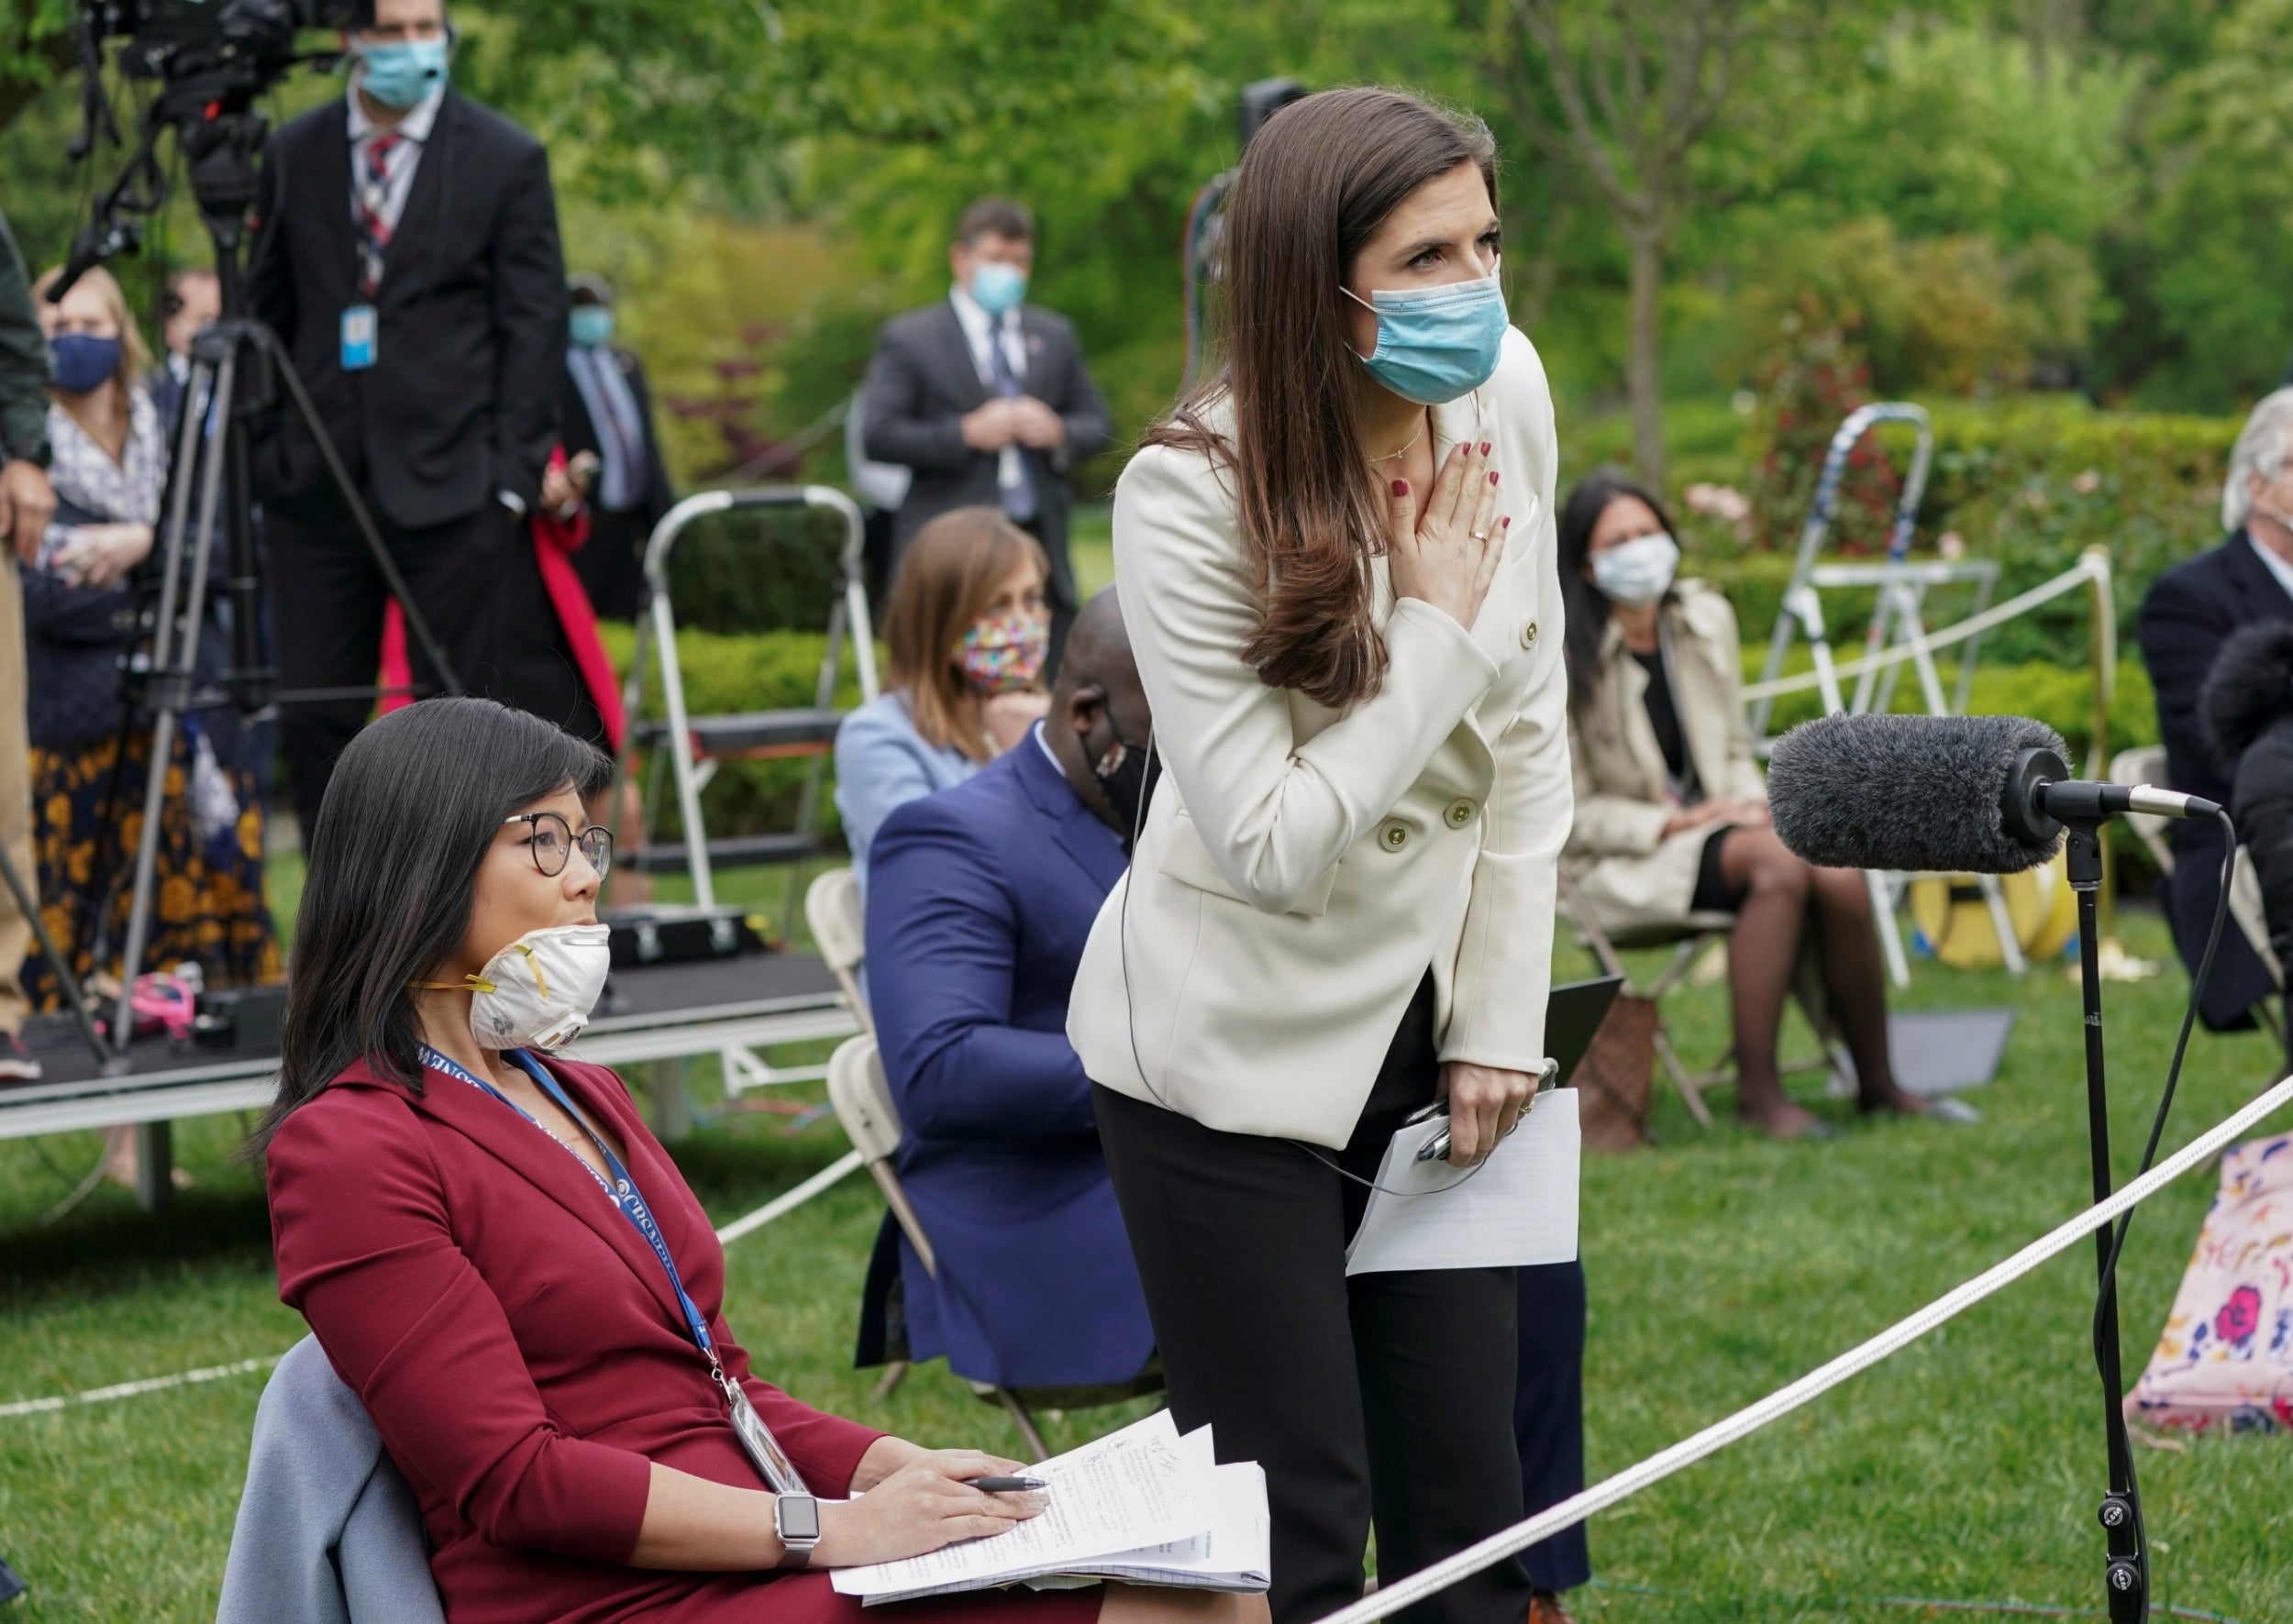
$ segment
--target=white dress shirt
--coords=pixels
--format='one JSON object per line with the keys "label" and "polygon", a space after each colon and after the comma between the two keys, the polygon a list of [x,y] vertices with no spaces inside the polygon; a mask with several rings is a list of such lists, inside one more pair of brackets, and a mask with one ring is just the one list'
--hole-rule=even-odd
{"label": "white dress shirt", "polygon": [[[964,331],[980,381],[992,395],[997,390],[989,346],[1000,340],[1013,376],[1025,382],[1027,372],[1027,359],[1017,305],[997,318],[987,311],[959,284],[951,289],[950,301]],[[999,455],[998,483],[1000,489],[1015,489],[1025,480],[1020,448],[1016,442],[1004,447]]]}

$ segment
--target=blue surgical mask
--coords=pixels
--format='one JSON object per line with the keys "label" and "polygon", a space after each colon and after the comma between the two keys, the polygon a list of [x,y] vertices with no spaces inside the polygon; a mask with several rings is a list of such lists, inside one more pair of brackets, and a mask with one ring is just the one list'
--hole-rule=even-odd
{"label": "blue surgical mask", "polygon": [[91,393],[116,375],[120,363],[122,343],[118,337],[67,333],[49,340],[57,389],[67,394],[81,395]]}
{"label": "blue surgical mask", "polygon": [[610,308],[600,305],[575,306],[570,313],[570,334],[573,344],[583,348],[600,348],[609,344],[615,331],[615,314]]}
{"label": "blue surgical mask", "polygon": [[413,108],[449,77],[449,41],[442,38],[359,45],[357,53],[360,65],[359,83],[366,93],[387,106],[401,110]]}
{"label": "blue surgical mask", "polygon": [[991,261],[979,264],[974,269],[969,291],[972,298],[990,315],[999,316],[1018,306],[1024,299],[1028,281],[1027,273],[1008,263]]}
{"label": "blue surgical mask", "polygon": [[1377,290],[1367,302],[1348,289],[1341,290],[1377,315],[1379,343],[1362,363],[1378,381],[1401,398],[1426,405],[1445,404],[1480,387],[1494,374],[1509,320],[1504,296],[1497,276],[1492,276],[1422,290]]}

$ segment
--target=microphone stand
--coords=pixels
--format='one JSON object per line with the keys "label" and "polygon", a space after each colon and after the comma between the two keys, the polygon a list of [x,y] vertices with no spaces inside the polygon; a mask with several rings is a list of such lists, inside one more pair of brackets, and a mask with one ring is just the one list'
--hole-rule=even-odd
{"label": "microphone stand", "polygon": [[[2149,1569],[2141,1500],[2123,1411],[2123,1388],[2111,1229],[2107,1223],[2095,1231],[2100,1298],[2096,1315],[2096,1361],[2102,1386],[2110,1489],[2097,1512],[2107,1537],[2109,1556],[2104,1574],[2109,1615],[2113,1624],[2145,1624],[2149,1617]],[[2066,823],[2067,879],[2077,898],[2088,1117],[2094,1198],[2099,1204],[2113,1193],[2105,1068],[2099,959],[2099,895],[2103,877],[2100,819],[2067,818],[2051,805],[2047,811]]]}

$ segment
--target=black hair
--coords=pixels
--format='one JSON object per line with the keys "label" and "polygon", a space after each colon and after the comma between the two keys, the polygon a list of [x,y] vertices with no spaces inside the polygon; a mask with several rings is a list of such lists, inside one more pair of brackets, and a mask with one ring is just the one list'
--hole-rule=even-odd
{"label": "black hair", "polygon": [[986,196],[977,199],[963,211],[956,228],[955,240],[969,249],[983,236],[993,235],[1009,240],[1033,242],[1035,236],[1034,217],[1025,205],[1005,197]]}
{"label": "black hair", "polygon": [[252,1151],[265,1147],[287,1116],[361,1058],[380,1074],[420,1092],[419,1024],[408,984],[430,977],[460,944],[470,925],[477,874],[505,819],[536,802],[570,790],[586,799],[609,784],[613,765],[598,749],[537,717],[481,698],[437,698],[387,714],[360,733],[338,757],[306,845],[307,871],[297,912],[282,1035],[279,1094],[249,1143]]}
{"label": "black hair", "polygon": [[1622,497],[1635,498],[1648,506],[1667,534],[1674,533],[1670,518],[1659,498],[1619,470],[1604,467],[1585,477],[1571,491],[1557,522],[1557,566],[1566,614],[1565,649],[1572,709],[1586,714],[1599,689],[1601,651],[1612,613],[1611,602],[1586,574],[1591,538],[1599,521],[1611,503]]}

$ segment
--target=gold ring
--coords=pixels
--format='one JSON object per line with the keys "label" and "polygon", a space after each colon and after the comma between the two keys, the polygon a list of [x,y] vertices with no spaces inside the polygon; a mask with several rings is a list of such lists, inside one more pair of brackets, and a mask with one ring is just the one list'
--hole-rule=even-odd
{"label": "gold ring", "polygon": [[1469,532],[1470,537],[1479,543],[1485,544],[1490,537],[1490,533]]}

